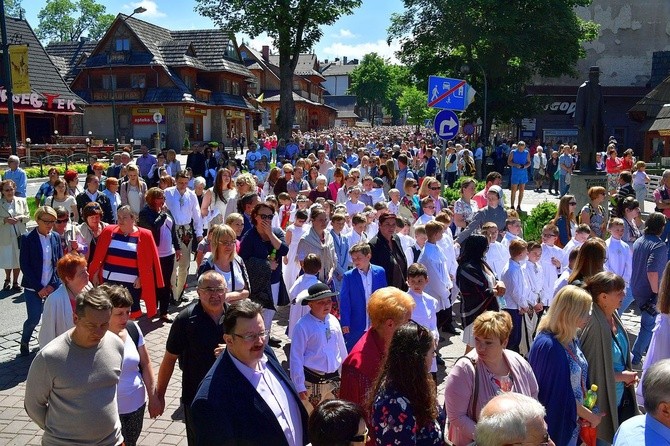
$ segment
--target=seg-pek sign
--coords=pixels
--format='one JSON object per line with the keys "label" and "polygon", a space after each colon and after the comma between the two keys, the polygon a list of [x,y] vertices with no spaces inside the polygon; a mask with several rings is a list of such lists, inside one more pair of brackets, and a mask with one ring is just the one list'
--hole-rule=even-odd
{"label": "seg-pek sign", "polygon": [[[76,111],[75,99],[61,99],[60,94],[44,93],[40,94],[34,93],[26,93],[22,94],[12,94],[12,102],[18,106],[26,106],[24,108],[53,110]],[[8,99],[7,90],[4,88],[0,88],[0,104],[6,103]]]}

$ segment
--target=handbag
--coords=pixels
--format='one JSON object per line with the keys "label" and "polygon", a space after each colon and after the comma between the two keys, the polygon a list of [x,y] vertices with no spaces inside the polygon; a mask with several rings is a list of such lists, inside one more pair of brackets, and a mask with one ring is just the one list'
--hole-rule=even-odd
{"label": "handbag", "polygon": [[560,174],[558,169],[557,169],[554,174],[554,176],[553,174],[554,180],[559,180]]}
{"label": "handbag", "polygon": [[622,399],[617,409],[618,413],[618,419],[619,425],[625,421],[629,419],[638,414],[636,400],[634,394],[634,386],[625,386],[623,394]]}

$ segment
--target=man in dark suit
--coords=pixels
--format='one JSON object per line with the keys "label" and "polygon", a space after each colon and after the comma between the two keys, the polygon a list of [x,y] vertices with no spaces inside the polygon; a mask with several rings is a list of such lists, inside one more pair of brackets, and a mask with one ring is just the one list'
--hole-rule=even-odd
{"label": "man in dark suit", "polygon": [[[52,230],[57,218],[56,211],[49,206],[42,206],[35,211],[35,218],[38,226],[28,234],[22,235],[21,246],[19,257],[22,274],[22,280],[21,284],[24,288],[24,295],[27,312],[27,318],[23,325],[23,329],[20,346],[20,354],[25,357],[30,353],[29,344],[32,334],[40,320],[45,299],[60,286],[61,282],[56,272],[56,266],[58,259],[63,256],[63,252],[59,235]],[[48,247],[49,263],[49,272],[45,268],[44,259],[45,251],[44,247]]]}
{"label": "man in dark suit", "polygon": [[265,328],[260,305],[247,299],[231,304],[224,316],[224,337],[226,347],[205,377],[200,386],[191,406],[196,440],[196,445],[272,445],[301,446],[307,444],[307,414],[293,385],[270,348],[266,344],[268,333]]}
{"label": "man in dark suit", "polygon": [[388,213],[379,216],[379,231],[377,235],[369,241],[372,252],[371,263],[381,267],[385,270],[387,282],[388,286],[394,286],[404,291],[408,291],[407,280],[407,262],[399,237],[395,235],[396,225],[396,215]]}

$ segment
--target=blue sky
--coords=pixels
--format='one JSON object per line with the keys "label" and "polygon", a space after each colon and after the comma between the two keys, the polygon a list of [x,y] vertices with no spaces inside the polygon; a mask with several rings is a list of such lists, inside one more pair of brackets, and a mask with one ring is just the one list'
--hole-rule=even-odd
{"label": "blue sky", "polygon": [[[355,58],[361,59],[363,55],[374,51],[381,55],[394,61],[396,60],[393,54],[399,47],[394,41],[391,46],[385,44],[391,13],[403,11],[402,0],[363,0],[362,5],[353,15],[343,17],[332,26],[324,27],[324,35],[320,42],[315,46],[314,51],[320,60],[346,56],[350,59]],[[129,14],[138,6],[144,6],[148,11],[136,17],[169,29],[206,29],[215,26],[209,19],[200,16],[193,11],[195,0],[154,0],[128,1],[96,0],[107,7],[107,12],[112,14],[123,13]],[[46,2],[42,0],[23,0],[21,5],[25,8],[28,21],[35,29],[38,24],[37,15]],[[262,45],[271,43],[267,36],[260,36],[251,43],[259,50]]]}

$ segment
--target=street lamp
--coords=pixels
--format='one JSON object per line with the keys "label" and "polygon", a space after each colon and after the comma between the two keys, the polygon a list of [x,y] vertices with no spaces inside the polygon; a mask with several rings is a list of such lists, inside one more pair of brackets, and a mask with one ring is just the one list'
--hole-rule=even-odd
{"label": "street lamp", "polygon": [[[484,81],[484,105],[483,116],[482,135],[485,139],[485,146],[487,146],[488,140],[488,135],[486,135],[487,123],[487,112],[488,100],[487,95],[488,85],[486,73],[483,67],[475,60],[472,61],[480,68],[483,75]],[[466,63],[461,66],[461,72],[466,75],[470,72],[470,67],[468,63]]]}
{"label": "street lamp", "polygon": [[[112,102],[113,124],[113,132],[115,152],[118,150],[118,137],[117,122],[118,118],[117,113],[115,100],[116,90],[116,81],[113,76],[112,72],[111,57],[108,61],[110,74],[110,80],[112,88]],[[143,13],[147,11],[147,9],[141,6],[140,6],[136,8],[132,11],[134,12],[121,21],[124,23],[135,14],[139,14]]]}

